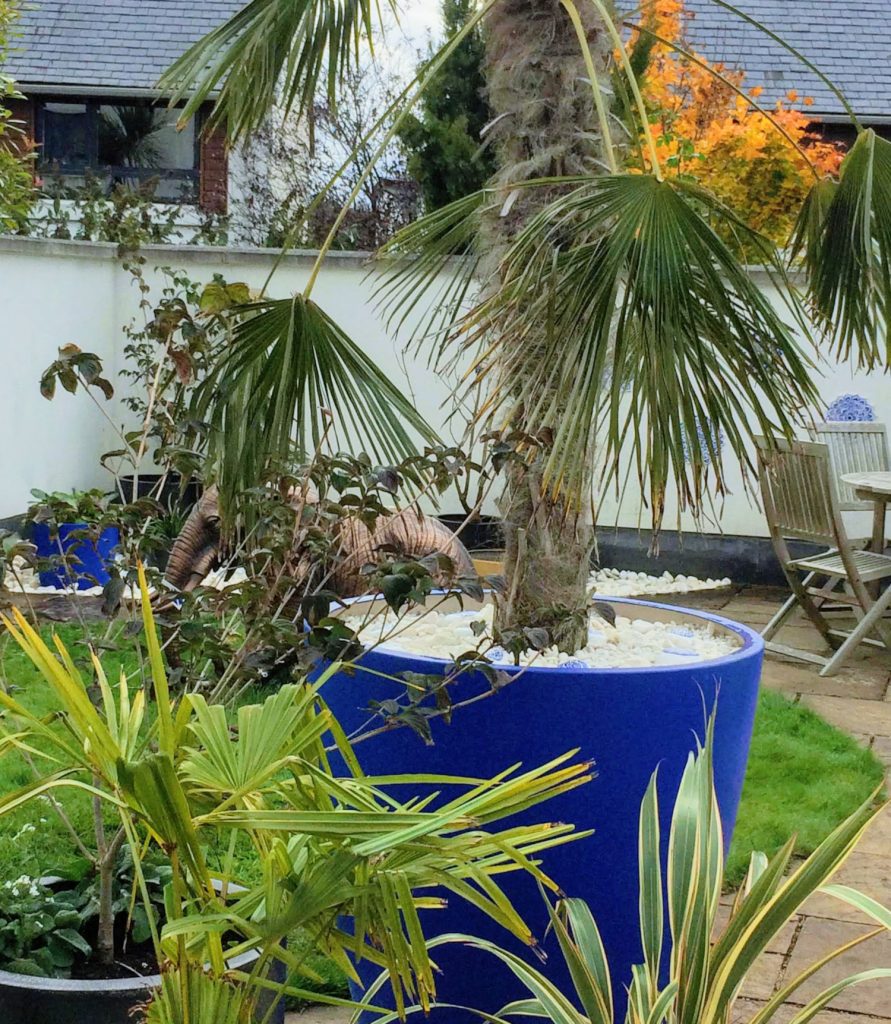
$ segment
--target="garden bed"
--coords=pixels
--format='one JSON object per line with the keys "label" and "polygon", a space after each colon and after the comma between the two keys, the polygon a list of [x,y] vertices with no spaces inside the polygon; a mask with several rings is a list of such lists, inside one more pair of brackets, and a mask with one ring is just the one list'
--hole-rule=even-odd
{"label": "garden bed", "polygon": [[[747,776],[728,865],[728,880],[740,882],[750,853],[756,849],[773,853],[793,834],[797,834],[796,853],[806,856],[848,814],[870,795],[883,778],[883,768],[873,754],[811,711],[775,693],[764,692],[760,700]],[[72,852],[70,839],[61,827],[48,802],[43,801],[39,815],[27,807],[0,819],[0,883],[27,874],[38,876],[58,866]],[[56,706],[45,684],[19,650],[5,644],[0,660],[0,677],[4,686],[13,688],[17,698],[34,710],[48,713]],[[0,762],[0,793],[7,793],[33,778],[24,760],[7,758]],[[76,828],[84,835],[91,834],[91,811],[88,798],[73,792],[60,798]],[[128,673],[138,669],[133,654],[106,651],[102,658],[111,677],[121,668]],[[74,624],[58,627],[65,643],[85,655],[83,628]],[[92,640],[100,640],[107,628],[97,622]]]}

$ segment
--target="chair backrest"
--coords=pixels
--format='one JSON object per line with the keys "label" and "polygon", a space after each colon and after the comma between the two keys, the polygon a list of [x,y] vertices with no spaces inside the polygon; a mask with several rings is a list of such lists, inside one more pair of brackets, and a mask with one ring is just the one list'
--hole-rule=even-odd
{"label": "chair backrest", "polygon": [[773,538],[793,538],[833,547],[840,547],[847,543],[842,524],[833,482],[828,445],[801,441],[769,440],[757,436],[759,475],[765,512]]}
{"label": "chair backrest", "polygon": [[840,479],[842,475],[860,472],[891,471],[891,456],[885,424],[868,422],[829,422],[815,424],[809,432],[814,440],[827,445],[840,509],[844,511],[872,511],[874,504],[857,498],[853,488]]}

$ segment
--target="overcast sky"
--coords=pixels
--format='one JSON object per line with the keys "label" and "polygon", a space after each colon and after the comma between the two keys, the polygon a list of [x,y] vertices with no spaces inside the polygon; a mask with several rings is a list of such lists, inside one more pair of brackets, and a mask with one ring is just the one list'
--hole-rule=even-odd
{"label": "overcast sky", "polygon": [[403,9],[402,21],[405,32],[416,43],[424,45],[429,33],[438,34],[441,24],[439,0],[406,0]]}

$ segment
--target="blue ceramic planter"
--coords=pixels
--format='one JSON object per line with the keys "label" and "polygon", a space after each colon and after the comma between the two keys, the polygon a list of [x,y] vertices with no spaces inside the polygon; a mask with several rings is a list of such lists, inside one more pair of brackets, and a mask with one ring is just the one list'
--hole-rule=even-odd
{"label": "blue ceramic planter", "polygon": [[104,586],[109,580],[108,566],[120,541],[119,530],[115,527],[107,527],[96,537],[92,536],[86,524],[65,523],[58,526],[58,535],[47,523],[34,523],[31,536],[40,558],[60,560],[63,553],[68,565],[59,564],[58,568],[47,570],[39,573],[41,586],[61,589],[75,585],[78,590],[85,590],[97,586]]}
{"label": "blue ceramic planter", "polygon": [[[621,669],[531,668],[495,696],[454,712],[450,726],[441,719],[433,720],[434,745],[428,748],[414,732],[399,728],[356,746],[362,768],[370,775],[425,772],[488,778],[518,762],[528,770],[577,747],[581,758],[595,761],[597,777],[589,784],[527,812],[516,821],[557,821],[596,831],[592,837],[543,853],[543,867],[567,894],[589,902],[602,933],[611,968],[616,998],[616,1021],[624,1020],[625,994],[632,965],[642,960],[638,926],[637,838],[639,806],[653,772],[658,768],[662,834],[666,847],[674,798],[686,760],[704,734],[707,715],[716,704],[715,779],[726,844],[732,834],[741,794],[759,688],[764,646],[758,634],[742,625],[705,613],[606,597],[621,615],[706,625],[739,638],[741,649],[722,659],[685,665]],[[444,661],[377,649],[365,653],[354,672],[336,675],[322,693],[348,734],[368,723],[368,702],[398,695],[401,687],[376,673],[399,677],[400,672],[443,673]],[[505,967],[458,945],[437,949],[435,959],[443,971],[438,987],[441,1000],[491,1012],[526,993]],[[454,899],[446,911],[428,911],[424,921],[427,937],[454,931],[484,936],[537,962],[518,942],[474,909]],[[535,882],[522,874],[500,877],[512,901],[539,937],[545,936],[548,916]],[[542,942],[549,958],[544,971],[572,991],[552,935]],[[453,701],[459,701],[489,687],[478,674],[469,674],[454,683]],[[461,1020],[461,1013],[440,1011],[439,1021]]]}

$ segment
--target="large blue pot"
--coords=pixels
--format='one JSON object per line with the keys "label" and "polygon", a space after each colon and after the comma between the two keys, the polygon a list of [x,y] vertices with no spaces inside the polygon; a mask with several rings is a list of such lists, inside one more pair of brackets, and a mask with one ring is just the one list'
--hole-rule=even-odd
{"label": "large blue pot", "polygon": [[108,567],[120,542],[120,533],[116,527],[107,527],[97,535],[86,523],[60,523],[57,530],[46,523],[34,523],[32,529],[31,538],[41,559],[56,559],[57,567],[39,572],[40,586],[60,589],[75,586],[79,591],[105,585],[110,578]]}
{"label": "large blue pot", "polygon": [[[624,1018],[625,994],[632,965],[642,961],[638,924],[637,838],[639,807],[653,772],[658,768],[662,834],[666,846],[673,803],[687,756],[703,738],[708,712],[717,704],[714,757],[715,780],[726,843],[730,842],[741,794],[756,707],[763,654],[761,636],[746,627],[714,615],[637,601],[604,599],[628,617],[712,625],[739,638],[742,647],[729,656],[708,662],[641,669],[527,668],[522,677],[493,696],[454,712],[450,726],[440,718],[432,722],[434,746],[426,746],[416,734],[405,728],[381,734],[355,747],[362,767],[370,775],[425,772],[488,778],[517,762],[530,770],[574,748],[597,764],[595,781],[525,813],[516,820],[569,822],[595,835],[542,854],[543,867],[567,894],[587,900],[600,927],[611,966],[618,1022]],[[367,724],[369,701],[399,695],[400,684],[383,678],[406,672],[443,673],[445,661],[377,649],[364,653],[353,673],[341,672],[324,687],[323,696],[349,734]],[[491,1012],[526,993],[501,963],[459,946],[437,949],[435,958],[443,972],[437,988],[440,1000]],[[428,937],[453,931],[481,935],[538,962],[519,942],[476,910],[454,898],[447,910],[427,912],[424,924]],[[500,878],[512,901],[540,938],[545,936],[548,915],[535,882],[526,875],[518,874]],[[549,958],[544,971],[568,991],[572,989],[552,935],[543,941]],[[478,673],[460,677],[454,685],[453,698],[457,702],[489,687]],[[460,1018],[455,1012],[438,1011],[442,1021]],[[353,603],[367,609],[368,598]],[[362,974],[367,983],[377,972]]]}

